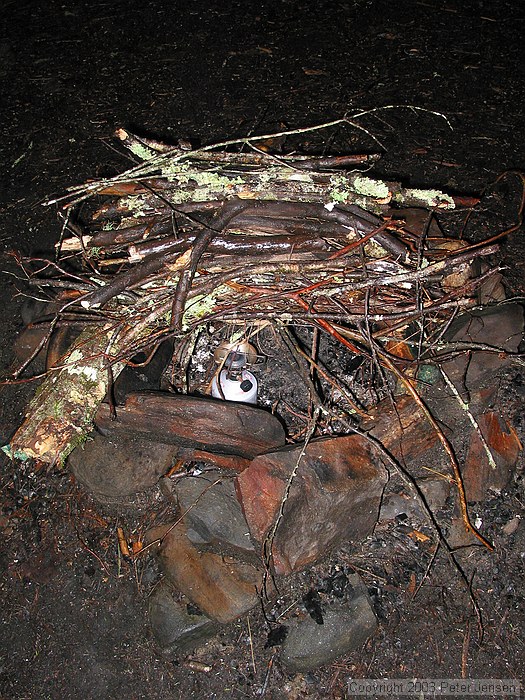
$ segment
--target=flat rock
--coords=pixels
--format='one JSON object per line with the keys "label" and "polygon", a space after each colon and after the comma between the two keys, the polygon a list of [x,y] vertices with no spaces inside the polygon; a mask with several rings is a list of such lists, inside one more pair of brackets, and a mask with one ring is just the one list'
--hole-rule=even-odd
{"label": "flat rock", "polygon": [[[370,534],[377,520],[382,491],[387,479],[386,469],[371,454],[369,443],[361,436],[353,435],[336,438],[313,441],[307,447],[302,458],[303,446],[296,446],[257,457],[248,468],[236,478],[236,489],[253,538],[261,546],[274,528],[285,493],[286,501],[273,539],[272,562],[276,574],[285,575],[303,568],[325,556],[343,540],[360,541]],[[291,474],[296,468],[300,461],[289,491],[287,485]]]}
{"label": "flat rock", "polygon": [[108,406],[101,405],[95,417],[96,426],[105,434],[114,434],[118,432],[132,432],[153,441],[225,454],[237,455],[250,459],[257,455],[284,445],[285,441],[284,429],[278,419],[270,413],[254,406],[205,398],[159,392],[128,393],[124,406],[118,407],[116,421],[112,418]]}
{"label": "flat rock", "polygon": [[218,631],[218,625],[191,605],[185,604],[178,599],[170,585],[163,580],[155,589],[149,599],[149,614],[152,631],[155,638],[164,653],[169,654],[187,653],[202,645]]}
{"label": "flat rock", "polygon": [[184,518],[188,537],[194,544],[199,544],[217,542],[242,550],[253,552],[255,547],[251,541],[248,525],[236,496],[233,481],[222,476],[218,470],[209,470],[198,476],[186,476],[178,480],[174,486],[174,491],[181,507],[182,512],[187,512]]}
{"label": "flat rock", "polygon": [[[524,311],[521,305],[511,303],[469,312],[461,315],[453,322],[444,337],[448,342],[455,343],[482,344],[495,348],[499,348],[509,352],[516,352],[523,338],[524,328]],[[465,384],[469,392],[476,390],[485,379],[490,379],[495,371],[503,367],[506,363],[505,358],[499,352],[488,352],[479,350],[466,353],[442,364],[444,370],[452,381],[459,387]]]}
{"label": "flat rock", "polygon": [[[398,493],[389,493],[382,500],[379,520],[392,520],[401,514],[422,519],[426,518],[426,510],[418,497],[410,491],[405,491]],[[435,513],[443,507],[450,493],[450,484],[445,478],[432,476],[417,479],[417,483],[430,509]]]}
{"label": "flat rock", "polygon": [[125,497],[152,487],[170,469],[177,450],[172,445],[156,444],[139,437],[123,434],[117,434],[107,437],[95,432],[90,435],[87,441],[73,451],[68,459],[68,463],[77,480],[96,497],[105,500]]}
{"label": "flat rock", "polygon": [[259,597],[257,591],[261,589],[263,581],[263,572],[251,564],[240,562],[233,558],[224,556],[211,552],[201,552],[190,542],[181,523],[166,534],[160,533],[162,540],[159,552],[159,564],[167,579],[181,592],[203,611],[210,618],[221,623],[228,623],[238,618],[259,604]]}
{"label": "flat rock", "polygon": [[[473,502],[486,500],[490,491],[499,493],[508,485],[522,448],[520,441],[516,433],[503,417],[494,411],[488,411],[475,418],[485,442],[485,446],[476,431],[472,429],[470,444],[463,471],[463,478],[466,492],[467,500]],[[487,452],[487,447],[490,453],[490,461]]]}
{"label": "flat rock", "polygon": [[288,623],[288,632],[281,651],[281,660],[288,670],[295,672],[307,672],[333,662],[336,659],[362,646],[377,628],[377,620],[371,606],[367,592],[357,575],[349,577],[353,592],[352,597],[343,602],[331,605],[323,612],[323,624],[319,624],[309,616]]}

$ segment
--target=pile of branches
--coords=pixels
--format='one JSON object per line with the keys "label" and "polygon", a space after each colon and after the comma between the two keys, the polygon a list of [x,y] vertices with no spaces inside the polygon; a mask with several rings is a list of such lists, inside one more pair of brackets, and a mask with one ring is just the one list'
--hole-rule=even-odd
{"label": "pile of branches", "polygon": [[[82,325],[80,336],[43,383],[9,448],[10,455],[50,462],[62,461],[90,429],[92,418],[116,374],[140,351],[152,355],[161,342],[172,337],[179,346],[212,321],[261,322],[308,325],[331,336],[345,349],[392,373],[414,392],[410,372],[413,364],[432,358],[443,329],[460,310],[476,304],[476,291],[496,269],[474,275],[472,262],[498,250],[493,242],[472,245],[429,233],[428,227],[415,233],[392,216],[396,208],[418,206],[431,212],[474,204],[472,200],[430,190],[409,190],[396,183],[372,179],[363,173],[377,156],[312,157],[271,155],[255,147],[258,139],[251,139],[252,152],[230,152],[233,141],[199,149],[173,148],[119,130],[118,137],[142,162],[117,177],[74,187],[62,201],[64,216],[56,260],[25,267],[30,283],[62,300],[49,330],[72,323]],[[414,352],[394,353],[391,342],[403,339]],[[416,334],[410,342],[406,330],[416,327]]]}

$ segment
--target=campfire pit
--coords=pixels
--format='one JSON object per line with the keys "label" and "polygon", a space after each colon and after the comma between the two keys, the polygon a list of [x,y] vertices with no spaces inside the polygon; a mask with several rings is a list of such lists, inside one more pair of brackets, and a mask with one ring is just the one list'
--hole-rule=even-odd
{"label": "campfire pit", "polygon": [[[370,534],[377,520],[388,473],[396,469],[418,497],[439,544],[451,548],[421,483],[407,469],[411,461],[438,443],[451,465],[447,479],[456,490],[463,534],[468,541],[492,547],[470,519],[464,481],[446,423],[446,411],[458,404],[472,433],[472,454],[485,459],[489,468],[474,494],[481,499],[484,488],[501,489],[521,447],[511,427],[495,412],[489,416],[482,378],[488,366],[480,357],[504,363],[518,352],[523,330],[523,310],[517,305],[496,306],[502,295],[499,268],[490,264],[504,231],[481,243],[443,235],[434,213],[476,205],[474,200],[431,190],[409,189],[364,175],[374,156],[310,157],[224,150],[237,142],[190,150],[170,147],[118,130],[120,141],[145,162],[114,178],[76,187],[66,197],[56,261],[20,260],[30,285],[52,298],[56,311],[38,346],[15,373],[14,381],[21,377],[42,346],[63,329],[78,328],[75,341],[50,366],[22,424],[5,450],[11,457],[58,464],[70,457],[75,475],[99,496],[119,496],[150,487],[166,474],[182,481],[188,461],[219,469],[210,489],[235,475],[235,492],[226,497],[251,544],[245,549],[190,517],[203,492],[179,511],[176,521],[150,534],[144,552],[157,546],[165,577],[210,619],[209,634],[257,605],[260,596],[272,599],[279,576],[288,576],[316,562],[344,541],[361,541]],[[215,365],[212,350],[225,343],[234,349],[250,343],[263,358],[258,409],[207,398],[229,355]],[[147,363],[168,341],[174,352],[164,378],[165,393],[129,392],[123,405],[113,401],[113,384],[141,352]],[[148,443],[166,445],[144,479],[121,479],[123,467],[137,468],[128,450],[148,453]],[[180,637],[164,628],[158,637],[169,651],[202,639],[191,619]],[[298,404],[280,391],[272,394],[272,363],[286,363]],[[104,440],[114,440],[111,455],[119,481],[118,493],[110,493],[116,478],[105,479]],[[152,607],[152,618],[171,604],[165,589]],[[98,462],[88,476],[84,468],[95,450]],[[498,319],[488,333],[488,306]],[[369,633],[375,627],[365,609],[363,613]],[[140,437],[141,443],[123,441],[123,434]],[[102,436],[88,437],[94,423]],[[303,668],[296,656],[290,667]]]}

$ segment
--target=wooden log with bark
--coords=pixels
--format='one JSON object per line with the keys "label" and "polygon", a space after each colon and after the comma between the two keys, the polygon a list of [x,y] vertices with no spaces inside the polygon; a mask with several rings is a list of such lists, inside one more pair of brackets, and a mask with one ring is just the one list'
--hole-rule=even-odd
{"label": "wooden log with bark", "polygon": [[161,443],[178,445],[187,448],[251,458],[259,454],[281,447],[285,444],[285,434],[281,423],[269,413],[254,406],[199,397],[194,397],[157,392],[153,393],[142,392],[129,394],[124,405],[117,409],[116,417],[112,417],[110,407],[103,403],[96,413],[95,424],[103,434],[110,434],[116,431],[130,432]]}

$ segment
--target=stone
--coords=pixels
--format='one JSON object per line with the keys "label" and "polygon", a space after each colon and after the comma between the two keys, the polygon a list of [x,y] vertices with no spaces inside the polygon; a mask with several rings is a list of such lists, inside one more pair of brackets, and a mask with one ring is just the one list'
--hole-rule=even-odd
{"label": "stone", "polygon": [[183,524],[180,523],[165,534],[152,532],[147,538],[150,542],[153,535],[162,537],[159,552],[159,564],[166,577],[176,589],[180,591],[204,612],[210,618],[221,623],[228,623],[243,615],[260,603],[258,594],[263,584],[263,571],[252,564],[241,562],[232,557],[223,556],[209,551],[199,551],[188,539]]}
{"label": "stone", "polygon": [[488,411],[476,417],[476,421],[492,456],[490,461],[486,450],[476,430],[472,430],[470,444],[463,471],[463,479],[468,501],[475,502],[486,500],[490,491],[499,493],[508,485],[522,448],[521,443],[515,431],[502,416],[493,411]]}
{"label": "stone", "polygon": [[178,599],[171,586],[162,580],[150,596],[148,605],[150,622],[153,634],[157,642],[165,654],[179,654],[191,652],[216,634],[218,630],[218,625],[191,605],[186,604]]}
{"label": "stone", "polygon": [[[382,491],[387,479],[387,472],[377,458],[373,458],[368,440],[358,435],[312,441],[305,449],[300,445],[256,457],[250,466],[236,478],[236,489],[253,539],[262,548],[267,537],[273,531],[275,522],[279,520],[273,539],[272,552],[272,564],[276,574],[283,575],[302,569],[325,556],[344,540],[354,542],[361,541],[370,534],[377,520]],[[287,484],[299,460],[299,465],[289,490]],[[286,495],[281,519],[281,503]]]}
{"label": "stone", "polygon": [[[451,325],[444,337],[447,342],[454,343],[480,344],[516,353],[523,338],[524,326],[524,313],[522,305],[509,303],[461,314]],[[506,362],[501,353],[478,350],[462,354],[449,361],[442,363],[443,370],[459,389],[465,384],[469,392],[476,390],[484,380],[491,379],[495,371],[505,366]]]}
{"label": "stone", "polygon": [[[384,521],[395,519],[399,514],[404,514],[411,518],[427,519],[427,512],[419,498],[411,490],[398,493],[389,493],[382,500],[379,520]],[[432,512],[435,513],[443,507],[450,493],[450,483],[446,478],[430,476],[417,479],[417,484],[421,490],[426,501]]]}
{"label": "stone", "polygon": [[223,454],[231,454],[250,459],[257,455],[285,444],[285,432],[279,420],[269,412],[250,405],[164,392],[128,393],[124,406],[118,407],[116,421],[107,407],[101,404],[95,418],[95,422],[100,431],[106,434],[113,434],[117,432],[130,432],[155,441]]}
{"label": "stone", "polygon": [[176,456],[176,448],[170,445],[158,444],[131,435],[117,434],[107,437],[95,432],[88,437],[87,441],[75,449],[68,458],[69,467],[78,481],[97,498],[104,500],[117,500],[152,487],[170,468]]}
{"label": "stone", "polygon": [[372,608],[366,589],[357,575],[349,576],[352,594],[344,601],[330,605],[322,612],[323,624],[318,624],[310,615],[287,623],[288,631],[281,650],[281,660],[288,670],[294,672],[305,672],[314,670],[331,663],[339,657],[361,647],[377,628],[377,620]]}
{"label": "stone", "polygon": [[389,396],[368,411],[369,417],[361,421],[360,427],[378,441],[398,460],[403,463],[418,456],[435,445],[438,439],[436,432],[421,410],[410,395],[396,397],[395,404]]}
{"label": "stone", "polygon": [[235,488],[232,480],[225,478],[218,470],[208,470],[197,476],[185,476],[177,481],[174,486],[174,490],[183,513],[187,513],[184,518],[188,537],[194,544],[199,544],[217,542],[241,550],[253,552],[254,546],[250,538],[249,528],[235,493]]}

